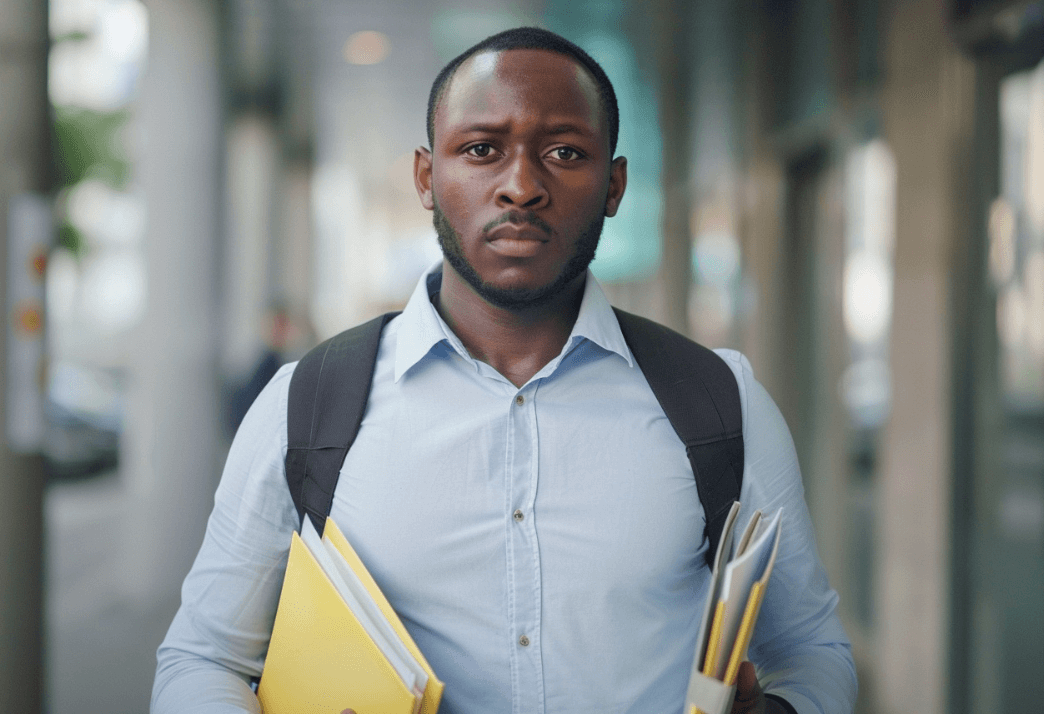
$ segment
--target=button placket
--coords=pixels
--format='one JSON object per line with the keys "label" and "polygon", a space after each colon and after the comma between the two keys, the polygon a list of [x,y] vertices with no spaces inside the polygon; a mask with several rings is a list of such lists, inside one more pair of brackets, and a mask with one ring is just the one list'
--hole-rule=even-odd
{"label": "button placket", "polygon": [[541,569],[532,509],[537,488],[539,453],[535,399],[538,383],[532,383],[510,396],[509,416],[512,429],[513,454],[508,495],[510,519],[506,523],[508,529],[511,597],[511,626],[515,634],[515,651],[512,657],[513,687],[514,710],[543,714],[543,684],[541,657],[538,644],[540,635],[540,591]]}

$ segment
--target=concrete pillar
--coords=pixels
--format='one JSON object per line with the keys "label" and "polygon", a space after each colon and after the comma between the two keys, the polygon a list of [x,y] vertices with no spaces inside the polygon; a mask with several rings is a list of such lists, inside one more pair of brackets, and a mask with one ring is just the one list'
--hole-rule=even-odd
{"label": "concrete pillar", "polygon": [[[7,304],[7,288],[10,208],[14,197],[31,192],[45,196],[50,192],[49,119],[46,87],[48,40],[47,3],[34,0],[0,0],[0,277],[0,316],[0,426],[6,427],[8,419],[19,416],[7,413],[6,392],[12,374],[8,363],[8,326],[16,306]],[[6,439],[7,428],[0,432],[0,711],[33,713],[43,710],[43,512],[42,507],[45,478],[42,459],[38,454],[15,453]]]}
{"label": "concrete pillar", "polygon": [[[280,119],[280,133],[283,152],[275,206],[277,231],[271,268],[274,295],[286,303],[299,326],[306,334],[298,336],[296,347],[288,352],[288,356],[296,356],[297,348],[311,346],[312,338],[307,324],[314,277],[312,178],[314,170],[314,145],[316,140],[315,93],[315,72],[312,59],[286,49],[280,62],[284,67],[281,88],[285,98]],[[410,195],[411,205],[415,205],[415,195]],[[412,188],[412,183],[407,183],[404,188]]]}
{"label": "concrete pillar", "polygon": [[743,147],[741,184],[737,187],[737,225],[747,272],[757,289],[755,313],[744,321],[739,337],[740,348],[751,362],[756,376],[778,403],[792,379],[783,369],[784,361],[779,357],[785,350],[783,329],[784,315],[783,293],[785,280],[784,265],[785,168],[772,139],[768,120],[773,104],[773,76],[768,70],[771,66],[771,38],[774,27],[758,8],[743,4],[737,11],[737,22],[744,30],[740,31],[737,68],[738,87],[737,112],[744,119],[735,132],[737,145]]}
{"label": "concrete pillar", "polygon": [[266,316],[275,298],[284,298],[274,290],[280,268],[278,249],[282,232],[283,204],[282,115],[288,102],[303,94],[297,87],[287,91],[281,80],[290,70],[284,48],[288,42],[283,33],[302,37],[279,11],[278,4],[265,0],[237,0],[227,3],[223,35],[227,116],[225,136],[225,195],[224,256],[221,273],[223,314],[222,375],[230,386],[248,381],[267,342]]}
{"label": "concrete pillar", "polygon": [[278,206],[280,231],[275,244],[273,272],[273,288],[276,297],[284,300],[303,334],[294,336],[295,341],[287,355],[289,359],[295,357],[298,350],[311,344],[312,338],[307,319],[313,279],[312,202],[311,193],[312,165],[310,160],[303,157],[292,158],[284,164],[279,190],[279,201]]}
{"label": "concrete pillar", "polygon": [[[737,347],[737,324],[742,318],[741,274],[744,270],[739,235],[737,182],[740,160],[739,140],[745,119],[739,114],[736,99],[739,93],[738,60],[740,56],[739,18],[742,8],[727,0],[707,0],[688,4],[688,27],[691,50],[692,80],[686,88],[690,98],[686,119],[691,137],[688,147],[672,147],[671,151],[689,151],[690,214],[687,218],[688,235],[685,269],[692,274],[694,251],[697,258],[697,272],[688,299],[691,331],[698,342],[715,347]],[[731,250],[735,250],[735,273],[728,273]]]}
{"label": "concrete pillar", "polygon": [[850,359],[849,345],[842,316],[842,280],[845,255],[843,176],[839,165],[827,164],[816,182],[814,214],[808,216],[812,234],[807,237],[807,284],[802,287],[809,299],[805,312],[808,365],[799,365],[794,372],[802,378],[799,399],[802,422],[791,424],[798,446],[806,495],[816,535],[818,551],[832,585],[845,600],[850,584],[846,578],[851,572],[845,559],[849,556],[849,515],[846,496],[849,485],[849,440],[850,420],[841,400],[840,380]]}
{"label": "concrete pillar", "polygon": [[897,159],[897,185],[894,308],[890,356],[893,377],[891,418],[882,441],[883,461],[880,477],[875,620],[877,624],[877,697],[883,713],[913,712],[940,714],[946,710],[950,577],[950,522],[952,487],[951,293],[963,287],[953,283],[953,248],[967,231],[967,201],[963,201],[961,186],[966,183],[974,102],[974,69],[971,60],[961,56],[948,37],[940,4],[927,0],[894,4],[894,12],[884,38],[886,70],[882,96],[884,134]]}
{"label": "concrete pillar", "polygon": [[144,135],[139,160],[139,178],[146,197],[148,216],[145,245],[148,278],[147,313],[134,339],[136,347],[128,359],[129,385],[120,472],[129,492],[125,541],[128,552],[125,585],[130,595],[150,602],[175,595],[201,541],[219,472],[221,430],[218,391],[219,302],[218,293],[220,165],[222,156],[217,4],[206,0],[149,0],[150,38],[148,62],[137,111]]}
{"label": "concrete pillar", "polygon": [[692,280],[690,216],[693,202],[691,185],[692,167],[689,137],[692,133],[690,92],[691,58],[689,35],[692,29],[686,4],[677,0],[660,0],[655,7],[660,114],[662,136],[663,250],[658,283],[663,292],[663,323],[682,334],[690,333],[688,306]]}
{"label": "concrete pillar", "polygon": [[224,315],[223,368],[225,376],[237,382],[248,379],[264,347],[263,328],[266,310],[273,296],[270,275],[277,266],[271,265],[275,240],[273,225],[277,212],[273,204],[279,190],[280,150],[275,123],[267,113],[245,111],[230,122],[227,134],[227,193],[228,197],[223,288]]}

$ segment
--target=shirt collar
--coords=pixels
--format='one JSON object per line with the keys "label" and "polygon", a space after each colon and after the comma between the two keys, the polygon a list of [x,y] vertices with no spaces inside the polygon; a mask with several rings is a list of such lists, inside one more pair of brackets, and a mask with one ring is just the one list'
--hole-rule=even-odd
{"label": "shirt collar", "polygon": [[[466,349],[439,314],[431,300],[441,287],[442,267],[441,260],[427,270],[420,278],[401,316],[395,339],[394,381],[398,382],[401,377],[430,353],[436,345],[444,341],[465,360],[474,363]],[[556,363],[585,339],[608,351],[619,355],[633,368],[634,360],[621,332],[616,316],[601,287],[588,270],[581,305],[577,320]]]}
{"label": "shirt collar", "polygon": [[621,331],[616,315],[611,306],[600,285],[589,269],[586,276],[585,288],[578,317],[562,354],[566,353],[585,338],[605,350],[620,355],[630,367],[634,367],[634,360]]}

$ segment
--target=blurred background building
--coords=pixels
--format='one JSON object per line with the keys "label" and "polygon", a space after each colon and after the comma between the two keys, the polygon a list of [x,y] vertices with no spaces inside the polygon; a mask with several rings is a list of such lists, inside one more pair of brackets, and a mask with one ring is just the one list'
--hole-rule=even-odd
{"label": "blurred background building", "polygon": [[741,348],[781,408],[794,434],[822,557],[838,591],[860,674],[860,713],[1026,712],[1044,699],[1044,3],[1039,0],[700,0],[385,0],[0,0],[0,365],[0,556],[0,711],[146,712],[157,646],[178,604],[178,587],[197,549],[234,425],[273,367],[349,325],[404,303],[419,273],[439,257],[429,214],[419,206],[411,179],[413,149],[426,143],[424,117],[428,88],[443,63],[488,34],[525,23],[546,26],[579,43],[606,68],[622,109],[619,152],[629,159],[630,181],[621,213],[608,222],[594,269],[616,304],[669,324],[709,345]]}

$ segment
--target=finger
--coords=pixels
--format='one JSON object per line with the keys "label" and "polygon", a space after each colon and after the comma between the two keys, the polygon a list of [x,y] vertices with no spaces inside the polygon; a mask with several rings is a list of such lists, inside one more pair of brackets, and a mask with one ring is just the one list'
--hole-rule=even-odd
{"label": "finger", "polygon": [[757,694],[758,682],[755,669],[752,663],[748,661],[744,661],[740,666],[737,679],[737,683],[736,700],[743,701],[754,699]]}
{"label": "finger", "polygon": [[763,698],[753,665],[749,662],[742,662],[736,681],[737,688],[731,714],[753,714],[764,711],[759,706],[763,706]]}
{"label": "finger", "polygon": [[354,710],[350,709],[345,709],[339,714],[355,714]]}

